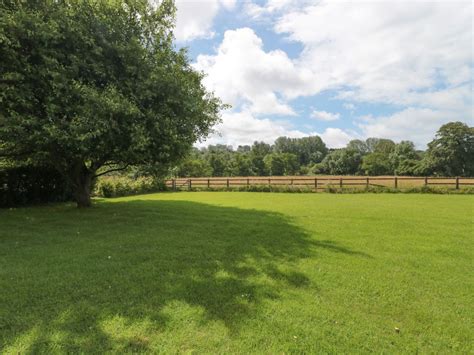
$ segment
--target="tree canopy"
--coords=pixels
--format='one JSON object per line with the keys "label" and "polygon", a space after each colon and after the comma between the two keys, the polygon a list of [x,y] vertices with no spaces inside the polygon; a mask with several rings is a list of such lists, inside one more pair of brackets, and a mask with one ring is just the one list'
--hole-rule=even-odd
{"label": "tree canopy", "polygon": [[474,127],[470,127],[466,124],[461,122],[451,122],[442,126],[438,131],[434,140],[428,144],[428,148],[426,156],[426,166],[430,173],[436,173],[441,175],[454,176],[474,176]]}
{"label": "tree canopy", "polygon": [[158,163],[165,165],[185,156],[196,141],[208,135],[212,127],[219,119],[219,112],[223,107],[220,101],[202,86],[202,75],[191,67],[185,50],[175,50],[173,43],[173,27],[176,9],[172,1],[165,0],[154,6],[147,0],[97,1],[65,0],[22,1],[8,0],[0,3],[0,156],[13,161],[42,165],[51,165],[71,183],[79,206],[90,206],[90,190],[96,177],[114,169],[122,169],[130,165]]}

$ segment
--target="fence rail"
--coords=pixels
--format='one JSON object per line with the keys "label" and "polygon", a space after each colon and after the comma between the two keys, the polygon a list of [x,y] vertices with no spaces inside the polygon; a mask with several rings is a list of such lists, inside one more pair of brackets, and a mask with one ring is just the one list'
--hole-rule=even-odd
{"label": "fence rail", "polygon": [[328,188],[361,187],[367,188],[372,186],[381,187],[404,188],[438,185],[449,185],[459,189],[464,186],[474,186],[474,177],[419,177],[397,176],[358,177],[354,176],[281,176],[259,177],[252,177],[222,177],[182,178],[170,179],[165,181],[166,185],[173,190],[177,190],[197,188],[226,188],[258,186],[284,186],[307,187],[316,191]]}

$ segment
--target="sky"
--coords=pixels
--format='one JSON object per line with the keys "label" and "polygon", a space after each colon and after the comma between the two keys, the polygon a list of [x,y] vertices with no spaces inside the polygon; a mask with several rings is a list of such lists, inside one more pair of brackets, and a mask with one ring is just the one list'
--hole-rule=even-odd
{"label": "sky", "polygon": [[474,115],[472,88],[474,75],[473,14],[473,1],[375,0],[371,1],[303,0],[176,0],[178,12],[175,33],[177,47],[187,47],[193,67],[205,73],[204,86],[233,107],[222,112],[222,122],[215,127],[216,132],[199,145],[218,144],[237,146],[260,141],[271,143],[279,136],[298,137],[318,134],[330,148],[342,148],[352,139],[375,137],[413,141],[419,149],[424,149],[442,124],[452,121],[460,121],[474,125]]}

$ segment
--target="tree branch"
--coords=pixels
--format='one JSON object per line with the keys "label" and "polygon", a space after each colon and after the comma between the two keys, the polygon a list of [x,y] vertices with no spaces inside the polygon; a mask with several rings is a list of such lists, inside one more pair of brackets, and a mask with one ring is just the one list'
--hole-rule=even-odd
{"label": "tree branch", "polygon": [[122,167],[116,168],[115,168],[107,170],[104,172],[97,174],[94,175],[93,178],[97,178],[98,177],[106,174],[112,172],[116,171],[120,171],[124,170],[129,167],[129,164],[126,165]]}

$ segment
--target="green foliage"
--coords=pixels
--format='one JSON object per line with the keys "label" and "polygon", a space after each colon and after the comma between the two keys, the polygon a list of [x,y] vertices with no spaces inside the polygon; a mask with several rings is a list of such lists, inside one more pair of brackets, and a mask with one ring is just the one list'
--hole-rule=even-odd
{"label": "green foliage", "polygon": [[461,122],[452,122],[442,126],[438,131],[434,140],[428,144],[428,149],[425,158],[425,163],[426,170],[432,173],[443,176],[474,176],[474,127],[470,127],[466,124]]}
{"label": "green foliage", "polygon": [[190,157],[182,161],[178,167],[176,174],[181,177],[201,177],[210,176],[213,170],[211,164],[206,160],[202,160],[194,157]]}
{"label": "green foliage", "polygon": [[11,167],[0,167],[0,208],[5,207],[13,207],[41,203],[65,201],[72,199],[72,193],[71,188],[56,170],[50,167],[27,166]]}
{"label": "green foliage", "polygon": [[264,160],[265,156],[271,153],[272,149],[271,145],[267,144],[263,142],[254,142],[251,148],[251,154],[250,154],[255,173],[258,176],[265,176],[269,175]]}
{"label": "green foliage", "polygon": [[[327,174],[334,175],[387,175],[412,176],[417,175],[474,176],[473,165],[472,128],[460,123],[453,123],[439,131],[441,135],[432,142],[427,152],[417,151],[412,141],[403,141],[396,143],[389,139],[369,138],[365,140],[351,140],[345,148],[327,151],[323,141],[318,137],[291,138],[279,137],[273,146],[262,142],[256,142],[251,146],[239,146],[235,152],[230,145],[213,145],[200,149],[194,149],[190,155],[191,160],[184,160],[177,170],[177,174],[182,177],[197,176],[200,171],[202,176],[247,176]],[[444,156],[451,157],[449,161]]]}
{"label": "green foliage", "polygon": [[388,156],[390,164],[390,170],[396,175],[415,175],[415,173],[419,158],[419,156],[415,149],[413,142],[407,141],[401,141],[400,143],[396,144]]}
{"label": "green foliage", "polygon": [[250,153],[246,152],[245,153],[237,151],[237,152],[231,155],[231,159],[228,166],[226,170],[228,176],[251,176],[255,175],[254,168],[251,157]]}
{"label": "green foliage", "polygon": [[380,175],[392,175],[392,168],[389,160],[387,154],[380,152],[375,152],[367,155],[363,157],[361,167],[362,171],[367,175],[375,176]]}
{"label": "green foliage", "polygon": [[358,173],[360,164],[362,157],[360,152],[354,149],[350,148],[345,148],[341,149],[337,149],[332,151],[325,157],[321,163],[316,166],[316,173],[327,173],[333,175],[352,175]]}
{"label": "green foliage", "polygon": [[307,165],[321,162],[325,155],[327,154],[328,150],[325,144],[319,136],[311,136],[309,137],[297,138],[281,137],[277,138],[273,147],[273,151],[277,153],[290,153],[296,156],[300,165]]}
{"label": "green foliage", "polygon": [[265,156],[264,161],[266,169],[270,175],[278,176],[289,175],[295,175],[299,169],[299,165],[298,158],[295,154],[287,153],[272,153]]}
{"label": "green foliage", "polygon": [[79,0],[57,1],[40,1],[9,1],[0,3],[0,152],[0,156],[7,156],[13,159],[38,163],[53,162],[55,167],[72,185],[79,205],[87,206],[91,203],[88,196],[99,170],[104,167],[122,167],[155,163],[166,165],[183,157],[197,140],[206,136],[219,118],[221,103],[202,86],[203,75],[193,69],[184,50],[175,51],[172,28],[175,19],[175,8],[172,1],[166,0],[154,5],[147,0],[111,1],[83,1]]}
{"label": "green foliage", "polygon": [[167,190],[164,183],[151,177],[141,177],[133,179],[133,178],[122,176],[108,176],[99,178],[95,186],[94,194],[99,197],[104,197],[108,198],[148,193]]}

